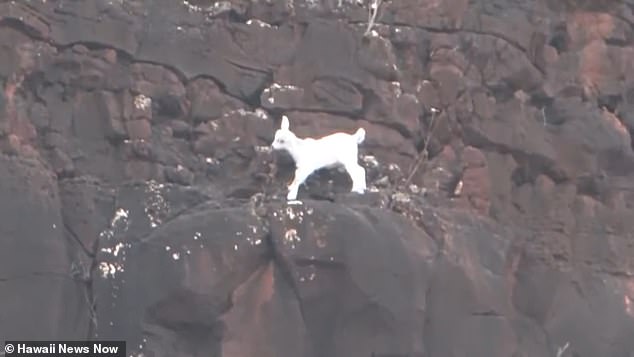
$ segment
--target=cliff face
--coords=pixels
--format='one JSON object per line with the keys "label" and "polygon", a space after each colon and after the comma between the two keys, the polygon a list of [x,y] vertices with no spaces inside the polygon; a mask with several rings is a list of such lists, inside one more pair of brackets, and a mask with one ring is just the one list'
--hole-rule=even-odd
{"label": "cliff face", "polygon": [[[0,335],[7,339],[126,339],[129,354],[151,356],[346,356],[504,357],[513,356],[634,356],[634,159],[631,136],[634,125],[634,5],[632,1],[385,0],[373,32],[364,39],[368,8],[349,1],[199,1],[146,0],[78,1],[0,1],[0,251]],[[361,149],[371,191],[362,196],[349,194],[350,182],[344,172],[319,172],[300,191],[301,206],[287,206],[283,199],[294,167],[288,157],[267,151],[282,113],[299,136],[316,136],[363,126],[368,132]]]}

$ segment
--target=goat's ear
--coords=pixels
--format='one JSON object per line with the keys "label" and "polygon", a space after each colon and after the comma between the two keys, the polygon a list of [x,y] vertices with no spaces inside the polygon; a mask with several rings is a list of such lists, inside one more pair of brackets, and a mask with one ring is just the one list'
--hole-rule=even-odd
{"label": "goat's ear", "polygon": [[289,130],[289,121],[287,117],[287,116],[284,115],[282,118],[281,127],[279,127],[283,130]]}

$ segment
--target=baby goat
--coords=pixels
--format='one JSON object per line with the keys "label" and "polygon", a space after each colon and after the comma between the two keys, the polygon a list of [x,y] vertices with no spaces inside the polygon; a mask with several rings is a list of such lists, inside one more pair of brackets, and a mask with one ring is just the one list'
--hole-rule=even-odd
{"label": "baby goat", "polygon": [[295,200],[297,196],[299,187],[312,173],[319,169],[324,168],[344,167],[352,181],[352,192],[364,193],[366,188],[365,169],[358,164],[358,145],[365,140],[365,130],[361,127],[353,134],[339,132],[316,139],[312,138],[299,138],[289,130],[289,121],[287,117],[283,116],[280,128],[276,131],[274,140],[271,146],[273,150],[286,150],[292,157],[296,166],[294,179],[288,187],[287,200]]}

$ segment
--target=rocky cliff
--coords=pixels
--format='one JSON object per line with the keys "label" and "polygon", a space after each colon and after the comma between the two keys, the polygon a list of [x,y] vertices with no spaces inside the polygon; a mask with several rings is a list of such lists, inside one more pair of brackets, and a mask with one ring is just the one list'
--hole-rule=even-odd
{"label": "rocky cliff", "polygon": [[[125,339],[132,356],[317,357],[423,356],[520,357],[634,357],[634,159],[631,136],[634,127],[634,5],[633,1],[531,0],[394,0],[381,2],[375,25],[365,37],[369,13],[366,1],[330,0],[89,0],[0,0],[0,333],[6,339]],[[303,205],[288,206],[283,199],[294,168],[290,158],[267,149],[282,115],[290,117],[292,129],[300,136],[316,136],[363,127],[368,131],[361,152],[370,190],[363,196],[348,193],[351,181],[340,171],[318,172],[299,190]]]}

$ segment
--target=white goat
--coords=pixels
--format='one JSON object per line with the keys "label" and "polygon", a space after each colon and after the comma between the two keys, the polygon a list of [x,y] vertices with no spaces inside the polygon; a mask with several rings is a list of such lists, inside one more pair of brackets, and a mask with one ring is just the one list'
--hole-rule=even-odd
{"label": "white goat", "polygon": [[297,196],[299,187],[312,173],[319,169],[324,168],[344,167],[353,182],[351,192],[364,193],[366,188],[365,169],[358,164],[358,145],[365,140],[365,130],[361,127],[353,134],[338,132],[319,138],[298,138],[289,128],[289,121],[287,117],[283,116],[280,128],[275,133],[274,141],[271,146],[273,150],[286,150],[292,157],[296,166],[295,176],[288,188],[287,200],[295,200]]}

